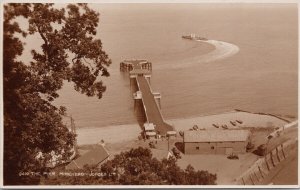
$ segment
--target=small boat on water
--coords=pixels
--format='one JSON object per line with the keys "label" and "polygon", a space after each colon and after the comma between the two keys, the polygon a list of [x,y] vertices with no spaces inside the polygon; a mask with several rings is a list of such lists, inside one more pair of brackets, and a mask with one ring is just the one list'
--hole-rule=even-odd
{"label": "small boat on water", "polygon": [[189,35],[183,35],[182,37],[183,39],[194,40],[201,40],[206,41],[209,39],[202,37],[194,35],[196,34],[191,34]]}
{"label": "small boat on water", "polygon": [[211,124],[216,128],[219,128],[219,126],[215,124]]}
{"label": "small boat on water", "polygon": [[232,121],[229,122],[234,126],[236,126],[236,122]]}

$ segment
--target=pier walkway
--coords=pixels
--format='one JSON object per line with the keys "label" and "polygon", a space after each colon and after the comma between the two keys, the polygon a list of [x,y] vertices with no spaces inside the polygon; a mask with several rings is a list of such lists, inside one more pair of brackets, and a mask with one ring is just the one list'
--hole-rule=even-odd
{"label": "pier walkway", "polygon": [[158,134],[162,135],[166,135],[168,131],[174,131],[173,127],[165,122],[161,113],[159,105],[156,101],[155,98],[155,93],[152,92],[149,82],[147,79],[149,76],[150,71],[148,70],[152,69],[152,67],[144,66],[148,63],[144,61],[146,60],[134,60],[130,61],[131,65],[132,63],[130,71],[131,78],[135,79],[138,89],[141,93],[141,97],[144,109],[146,116],[147,123],[153,123],[155,126],[155,130]]}
{"label": "pier walkway", "polygon": [[149,84],[147,80],[144,76],[137,76],[137,79],[136,79],[139,85],[139,89],[142,93],[142,97],[143,103],[146,109],[146,113],[148,122],[153,124],[156,125],[156,129],[160,134],[164,135],[168,132],[166,131],[172,131],[173,129],[174,128],[165,122],[164,121],[159,108],[155,100],[154,96],[151,91],[150,88]]}

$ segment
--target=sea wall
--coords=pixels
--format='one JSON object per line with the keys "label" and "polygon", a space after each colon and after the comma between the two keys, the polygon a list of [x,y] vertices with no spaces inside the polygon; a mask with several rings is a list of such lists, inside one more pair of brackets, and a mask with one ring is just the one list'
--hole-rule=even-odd
{"label": "sea wall", "polygon": [[278,118],[279,119],[289,123],[291,121],[288,120],[273,114],[258,112],[253,112],[237,109],[235,109],[235,111],[242,112],[250,113],[255,114],[262,115],[266,115]]}

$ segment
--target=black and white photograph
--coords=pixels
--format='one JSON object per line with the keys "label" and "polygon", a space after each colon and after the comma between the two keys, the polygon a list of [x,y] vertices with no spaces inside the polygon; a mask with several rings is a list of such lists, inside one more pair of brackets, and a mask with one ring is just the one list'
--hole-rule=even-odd
{"label": "black and white photograph", "polygon": [[1,133],[1,186],[18,188],[29,187],[37,188],[90,187],[142,188],[147,187],[171,188],[182,187],[204,188],[229,187],[241,188],[250,187],[283,187],[292,188],[299,187],[298,164],[298,2],[246,1],[215,2],[203,1],[169,1],[118,1],[80,1],[44,1],[3,1],[1,5],[1,84]]}

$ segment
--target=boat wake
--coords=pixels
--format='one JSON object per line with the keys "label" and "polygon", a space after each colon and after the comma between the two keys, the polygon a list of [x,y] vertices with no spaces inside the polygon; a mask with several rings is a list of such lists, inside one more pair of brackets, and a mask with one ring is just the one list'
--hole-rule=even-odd
{"label": "boat wake", "polygon": [[233,44],[226,42],[214,40],[206,40],[208,41],[197,40],[203,42],[208,43],[215,46],[215,50],[204,55],[203,56],[201,61],[204,62],[210,62],[226,58],[234,55],[238,53],[239,51],[239,47]]}
{"label": "boat wake", "polygon": [[206,54],[199,56],[178,61],[178,62],[166,65],[161,65],[158,69],[157,67],[158,70],[163,69],[174,69],[190,67],[198,64],[212,62],[224,59],[232,56],[238,53],[240,49],[239,48],[239,47],[233,44],[226,42],[215,40],[196,40],[196,41],[213,45],[215,48],[214,50]]}

